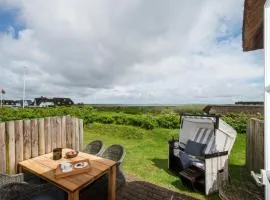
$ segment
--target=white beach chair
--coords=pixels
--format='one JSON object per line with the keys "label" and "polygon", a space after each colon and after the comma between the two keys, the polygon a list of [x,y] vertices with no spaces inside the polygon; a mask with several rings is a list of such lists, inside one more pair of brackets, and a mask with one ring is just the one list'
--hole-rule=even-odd
{"label": "white beach chair", "polygon": [[[191,166],[195,166],[200,169],[204,173],[202,181],[204,185],[205,195],[218,191],[218,185],[219,181],[228,180],[228,157],[234,144],[237,133],[233,128],[217,116],[206,116],[184,115],[181,117],[180,134],[179,141],[176,141],[173,146],[173,154],[174,158],[178,159],[182,164],[181,168],[184,170]],[[200,156],[196,155],[196,157],[189,155],[191,146],[187,143],[194,143],[197,145],[205,144],[202,151]],[[193,145],[191,151],[194,151],[195,149]]]}

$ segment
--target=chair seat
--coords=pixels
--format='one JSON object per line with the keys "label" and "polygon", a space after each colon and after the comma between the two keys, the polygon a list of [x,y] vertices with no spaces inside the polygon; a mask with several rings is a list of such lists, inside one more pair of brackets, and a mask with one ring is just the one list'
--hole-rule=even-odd
{"label": "chair seat", "polygon": [[173,152],[174,156],[178,158],[181,162],[184,169],[188,168],[188,167],[193,165],[203,170],[205,170],[205,163],[204,161],[197,158],[184,152],[179,149],[174,149]]}
{"label": "chair seat", "polygon": [[205,162],[201,160],[195,160],[197,161],[192,161],[191,165],[195,166],[203,170],[204,172],[205,170]]}

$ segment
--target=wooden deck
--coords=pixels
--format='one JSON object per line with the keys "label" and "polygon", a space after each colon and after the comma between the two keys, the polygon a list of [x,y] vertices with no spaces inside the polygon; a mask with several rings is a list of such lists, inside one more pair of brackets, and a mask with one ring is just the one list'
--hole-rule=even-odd
{"label": "wooden deck", "polygon": [[184,195],[167,189],[153,184],[145,181],[140,180],[134,177],[127,177],[127,184],[117,191],[117,200],[195,200],[195,198],[189,197]]}
{"label": "wooden deck", "polygon": [[[122,186],[117,190],[116,199],[119,200],[195,200],[195,198],[184,195],[177,192],[172,191],[166,188],[162,187],[156,185],[143,180],[141,180],[133,176],[127,176],[127,180],[126,184]],[[91,193],[88,189],[88,191],[82,191],[82,193],[80,193],[80,200],[94,199],[103,200],[107,200],[106,188],[100,189],[100,187],[95,187],[94,185],[89,187],[91,187]]]}

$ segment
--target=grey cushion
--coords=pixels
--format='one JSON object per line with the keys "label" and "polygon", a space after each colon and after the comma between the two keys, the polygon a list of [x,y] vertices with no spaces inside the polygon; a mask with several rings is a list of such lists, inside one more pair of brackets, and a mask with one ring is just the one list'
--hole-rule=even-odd
{"label": "grey cushion", "polygon": [[191,162],[191,165],[193,165],[203,170],[205,170],[205,162],[201,160],[195,160]]}
{"label": "grey cushion", "polygon": [[206,147],[206,144],[203,144],[195,142],[191,140],[188,140],[185,150],[186,153],[194,156],[203,156],[203,153]]}
{"label": "grey cushion", "polygon": [[178,141],[174,141],[173,146],[174,150],[175,149],[180,147],[180,145]]}
{"label": "grey cushion", "polygon": [[190,155],[182,151],[179,151],[179,155],[180,159],[183,169],[185,169],[189,167],[193,161],[193,157]]}
{"label": "grey cushion", "polygon": [[180,149],[173,149],[173,154],[175,157],[179,157],[179,155]]}
{"label": "grey cushion", "polygon": [[194,165],[202,169],[204,169],[204,161],[201,160],[196,157],[186,153],[180,150],[179,153],[179,157],[181,164],[184,170],[185,169],[189,167],[189,166]]}

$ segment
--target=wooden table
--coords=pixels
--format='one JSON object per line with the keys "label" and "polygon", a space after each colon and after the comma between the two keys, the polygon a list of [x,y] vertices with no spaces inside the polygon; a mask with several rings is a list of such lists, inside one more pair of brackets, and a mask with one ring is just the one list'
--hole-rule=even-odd
{"label": "wooden table", "polygon": [[[24,171],[28,171],[40,177],[45,180],[54,184],[68,193],[68,200],[79,200],[79,191],[103,175],[108,173],[108,200],[116,200],[116,162],[111,160],[105,159],[92,155],[80,152],[77,157],[71,159],[67,159],[63,158],[56,161],[52,159],[52,153],[47,154],[30,159],[20,162],[18,166],[20,172]],[[73,161],[81,160],[83,159],[89,159],[91,164],[91,168],[88,172],[80,174],[74,175],[68,177],[55,179],[54,172],[58,164],[66,160]],[[62,153],[64,158],[65,153],[72,149],[63,149]]]}

